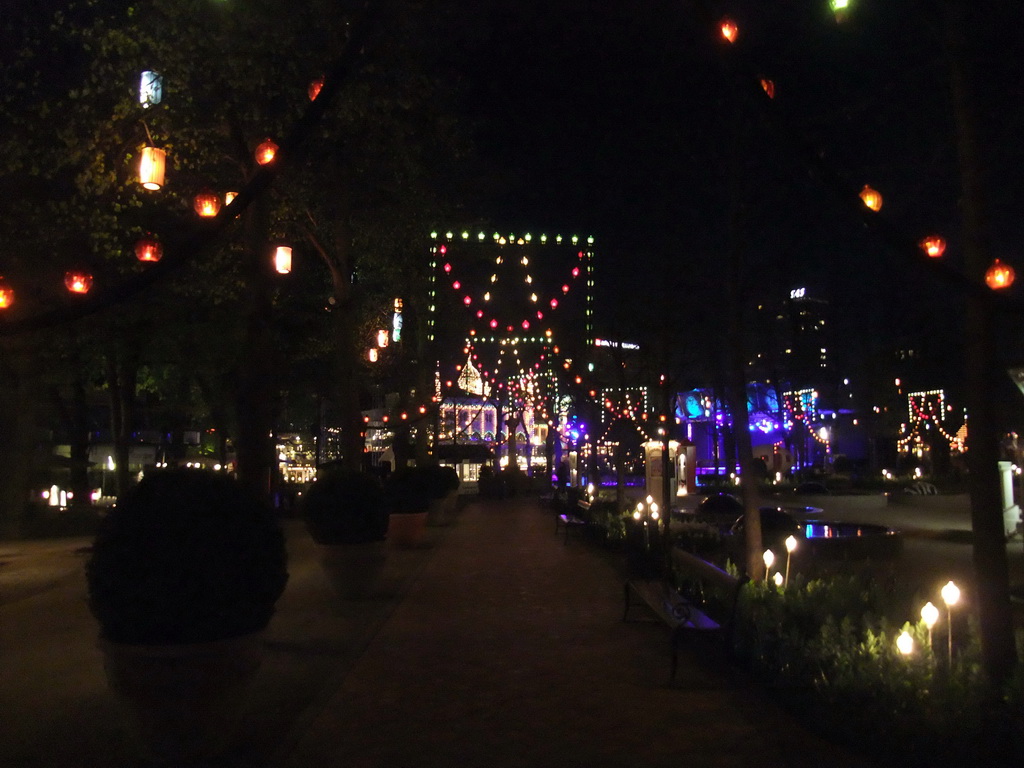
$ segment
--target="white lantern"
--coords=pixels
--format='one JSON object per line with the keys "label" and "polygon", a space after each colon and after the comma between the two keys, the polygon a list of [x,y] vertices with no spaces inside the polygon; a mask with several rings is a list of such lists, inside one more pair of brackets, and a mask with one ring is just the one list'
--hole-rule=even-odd
{"label": "white lantern", "polygon": [[292,248],[289,246],[278,246],[275,251],[274,260],[274,266],[276,271],[280,274],[286,274],[290,273],[292,266]]}

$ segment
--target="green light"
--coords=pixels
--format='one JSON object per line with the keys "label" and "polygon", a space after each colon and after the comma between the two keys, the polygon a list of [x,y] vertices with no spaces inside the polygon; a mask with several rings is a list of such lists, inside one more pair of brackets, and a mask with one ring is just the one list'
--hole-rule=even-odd
{"label": "green light", "polygon": [[830,0],[830,4],[833,11],[834,12],[845,10],[849,7],[849,0]]}

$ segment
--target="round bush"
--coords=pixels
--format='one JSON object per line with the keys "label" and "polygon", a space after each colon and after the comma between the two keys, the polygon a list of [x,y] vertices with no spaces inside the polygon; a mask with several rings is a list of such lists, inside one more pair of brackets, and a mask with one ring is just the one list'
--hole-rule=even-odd
{"label": "round bush", "polygon": [[112,642],[134,644],[174,644],[208,642],[251,633],[265,628],[288,579],[284,535],[268,503],[249,494],[232,478],[211,472],[175,469],[149,473],[119,501],[100,525],[86,570],[90,609],[100,624],[102,637]]}
{"label": "round bush", "polygon": [[377,478],[367,474],[351,471],[339,471],[326,474],[313,483],[306,495],[303,504],[303,516],[310,534],[318,544],[362,543],[383,540],[387,534],[388,516],[382,484]]}

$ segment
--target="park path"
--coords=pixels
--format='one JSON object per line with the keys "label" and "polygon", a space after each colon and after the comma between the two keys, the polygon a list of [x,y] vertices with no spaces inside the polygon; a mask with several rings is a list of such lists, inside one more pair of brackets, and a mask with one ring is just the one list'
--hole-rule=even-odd
{"label": "park path", "polygon": [[713,658],[698,658],[696,650],[683,655],[675,684],[668,686],[669,651],[666,628],[650,622],[622,622],[622,578],[615,558],[590,544],[554,535],[553,514],[535,498],[471,502],[444,536],[433,539],[433,549],[418,578],[323,706],[308,720],[283,763],[284,767],[407,768],[588,766],[592,767],[767,766],[774,768],[871,766],[813,735],[779,709],[763,691],[748,687],[737,673]]}

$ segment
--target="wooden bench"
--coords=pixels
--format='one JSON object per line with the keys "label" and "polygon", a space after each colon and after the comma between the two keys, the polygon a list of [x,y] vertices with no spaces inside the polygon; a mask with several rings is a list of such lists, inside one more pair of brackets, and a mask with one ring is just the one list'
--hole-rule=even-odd
{"label": "wooden bench", "polygon": [[565,512],[556,515],[555,533],[558,534],[560,529],[564,529],[564,544],[568,543],[571,528],[582,532],[586,525],[586,520],[569,512]]}
{"label": "wooden bench", "polygon": [[699,584],[708,584],[722,596],[723,609],[716,619],[706,613],[702,606],[684,595],[664,581],[632,579],[625,582],[623,621],[635,620],[635,607],[644,607],[648,614],[666,625],[670,630],[671,663],[670,682],[674,681],[678,664],[678,650],[687,634],[695,632],[715,636],[722,640],[727,649],[731,643],[736,606],[741,589],[747,579],[734,576],[721,568],[681,549],[674,548],[672,554],[673,566],[678,573]]}

